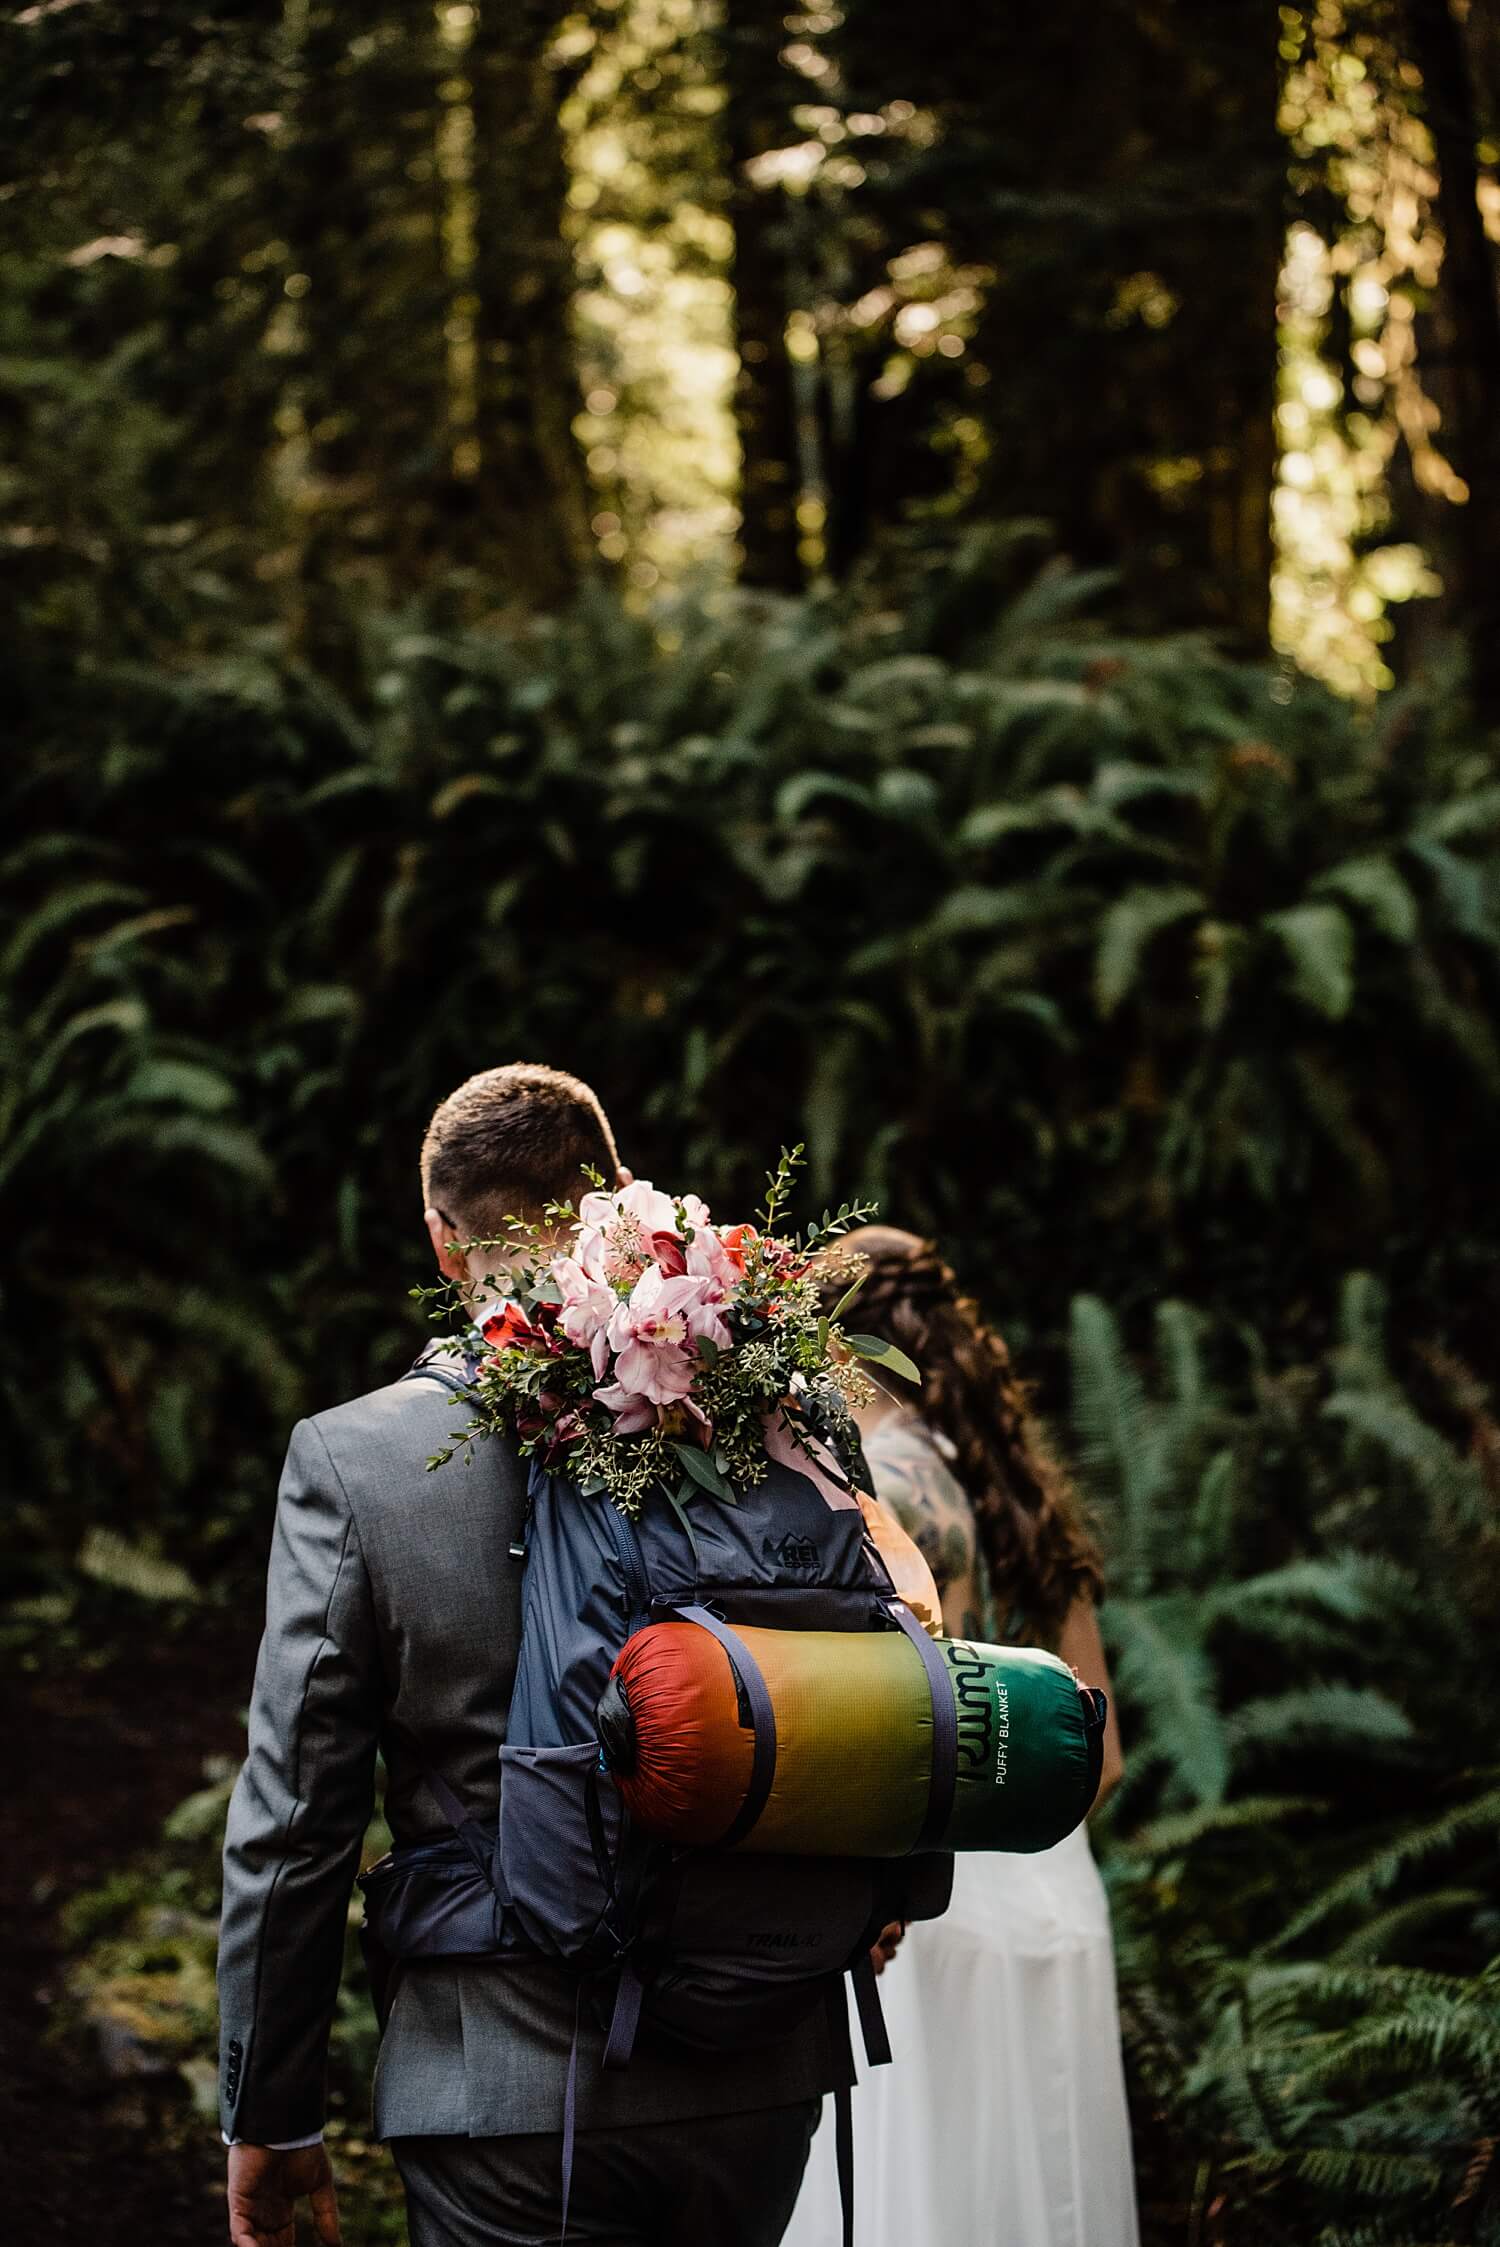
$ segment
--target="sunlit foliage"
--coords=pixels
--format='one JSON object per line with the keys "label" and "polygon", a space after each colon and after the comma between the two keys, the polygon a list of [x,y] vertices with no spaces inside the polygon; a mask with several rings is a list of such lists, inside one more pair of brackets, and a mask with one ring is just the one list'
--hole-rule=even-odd
{"label": "sunlit foliage", "polygon": [[1280,557],[1273,585],[1273,637],[1291,656],[1342,691],[1365,694],[1394,682],[1382,648],[1394,637],[1388,607],[1441,590],[1418,542],[1399,533],[1403,515],[1391,486],[1398,469],[1410,475],[1418,492],[1452,504],[1467,497],[1442,452],[1437,410],[1418,372],[1417,317],[1438,281],[1442,251],[1431,208],[1435,184],[1428,133],[1410,104],[1419,77],[1394,48],[1379,12],[1350,0],[1318,0],[1314,7],[1282,7],[1284,78],[1281,123],[1288,140],[1297,210],[1282,275],[1282,373],[1278,413],[1281,458],[1275,516]]}

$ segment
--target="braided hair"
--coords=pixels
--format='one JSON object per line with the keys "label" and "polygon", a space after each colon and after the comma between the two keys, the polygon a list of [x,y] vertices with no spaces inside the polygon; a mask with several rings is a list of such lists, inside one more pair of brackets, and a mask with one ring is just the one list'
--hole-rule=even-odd
{"label": "braided hair", "polygon": [[[839,1249],[865,1258],[867,1270],[853,1313],[858,1329],[894,1342],[917,1363],[923,1376],[918,1408],[924,1421],[953,1445],[955,1473],[974,1514],[979,1546],[993,1598],[1002,1615],[1018,1607],[1037,1636],[1052,1640],[1077,1596],[1098,1599],[1103,1591],[1100,1557],[1068,1478],[1046,1448],[1003,1338],[987,1325],[933,1245],[895,1228],[871,1225],[848,1236]],[[844,1286],[830,1277],[826,1291],[830,1308]]]}

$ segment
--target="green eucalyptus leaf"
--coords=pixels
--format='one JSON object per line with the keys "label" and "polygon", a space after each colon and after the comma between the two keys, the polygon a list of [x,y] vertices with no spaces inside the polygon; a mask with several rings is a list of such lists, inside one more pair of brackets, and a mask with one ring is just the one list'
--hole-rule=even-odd
{"label": "green eucalyptus leaf", "polygon": [[867,1269],[858,1275],[841,1297],[829,1315],[828,1324],[837,1323],[863,1287],[869,1275]]}
{"label": "green eucalyptus leaf", "polygon": [[894,1344],[881,1337],[852,1333],[845,1336],[846,1345],[859,1357],[881,1365],[885,1369],[911,1382],[921,1384],[921,1374],[911,1359]]}
{"label": "green eucalyptus leaf", "polygon": [[697,1536],[687,1510],[697,1485],[690,1476],[685,1476],[675,1492],[665,1481],[661,1486],[668,1501],[679,1519],[693,1556],[695,1570],[702,1575],[702,1556]]}
{"label": "green eucalyptus leaf", "polygon": [[733,1490],[706,1453],[691,1444],[677,1442],[673,1447],[690,1477],[713,1496],[729,1503],[735,1503]]}

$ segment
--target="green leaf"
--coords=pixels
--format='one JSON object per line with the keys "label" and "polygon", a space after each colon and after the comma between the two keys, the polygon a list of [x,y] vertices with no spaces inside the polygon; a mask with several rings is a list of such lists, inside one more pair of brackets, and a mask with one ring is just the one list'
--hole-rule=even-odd
{"label": "green leaf", "polygon": [[1156,936],[1178,921],[1204,912],[1206,902],[1199,890],[1185,885],[1151,885],[1131,888],[1111,906],[1103,918],[1095,969],[1095,1000],[1100,1015],[1108,1019],[1134,987],[1144,953]]}
{"label": "green leaf", "polygon": [[681,1461],[689,1477],[716,1498],[731,1504],[736,1503],[735,1493],[708,1456],[701,1449],[686,1443],[675,1443],[673,1447]]}
{"label": "green leaf", "polygon": [[88,1531],[77,1557],[78,1568],[92,1579],[150,1601],[195,1602],[200,1596],[192,1579],[181,1566],[140,1544],[134,1544],[115,1531],[98,1525]]}
{"label": "green leaf", "polygon": [[218,1114],[234,1105],[236,1095],[233,1085],[218,1071],[170,1056],[144,1062],[134,1071],[125,1088],[126,1099],[150,1104],[179,1105],[204,1114]]}
{"label": "green leaf", "polygon": [[782,785],[775,799],[775,815],[780,822],[790,824],[799,820],[819,797],[833,797],[865,810],[871,809],[871,796],[868,787],[825,771],[808,771],[796,775]]}
{"label": "green leaf", "polygon": [[1308,902],[1265,917],[1264,926],[1277,937],[1287,954],[1292,970],[1292,988],[1297,997],[1333,1021],[1343,1019],[1348,1013],[1354,994],[1355,935],[1351,924],[1339,906]]}
{"label": "green leaf", "polygon": [[922,1377],[919,1370],[910,1358],[895,1345],[882,1337],[852,1333],[845,1336],[846,1345],[859,1357],[878,1363],[885,1369],[909,1381],[920,1385]]}
{"label": "green leaf", "polygon": [[828,1316],[827,1324],[837,1324],[846,1309],[864,1286],[868,1276],[868,1268],[861,1272],[841,1297]]}
{"label": "green leaf", "polygon": [[18,974],[31,952],[53,936],[71,928],[76,921],[110,906],[144,904],[146,893],[134,885],[103,879],[84,882],[56,892],[23,922],[0,958],[0,975],[8,979]]}
{"label": "green leaf", "polygon": [[1331,893],[1361,908],[1375,927],[1396,943],[1409,944],[1416,936],[1419,924],[1419,910],[1415,894],[1389,858],[1373,854],[1344,862],[1319,878],[1312,886],[1317,893]]}
{"label": "green leaf", "polygon": [[679,1519],[693,1557],[695,1571],[702,1576],[702,1556],[698,1540],[687,1509],[696,1485],[691,1476],[686,1476],[675,1492],[664,1480],[661,1486],[665,1496]]}

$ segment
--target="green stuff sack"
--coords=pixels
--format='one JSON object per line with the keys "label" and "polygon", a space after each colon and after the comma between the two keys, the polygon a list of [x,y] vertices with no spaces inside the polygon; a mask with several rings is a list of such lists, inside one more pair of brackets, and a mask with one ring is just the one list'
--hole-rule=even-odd
{"label": "green stuff sack", "polygon": [[1085,1817],[1097,1790],[1102,1751],[1103,1713],[1058,1657],[1041,1650],[949,1640],[938,1642],[958,1710],[958,1746],[953,1808],[940,1846],[957,1851],[1000,1849],[1017,1853],[1044,1850],[1067,1836]]}
{"label": "green stuff sack", "polygon": [[627,1641],[599,1707],[600,1748],[633,1820],[644,1830],[674,1843],[815,1855],[900,1856],[917,1849],[1030,1852],[1052,1847],[1082,1822],[1095,1796],[1102,1759],[1104,1696],[1080,1685],[1064,1662],[1041,1650],[922,1638],[915,1630],[860,1633],[732,1628],[698,1609],[696,1618],[653,1624]]}

